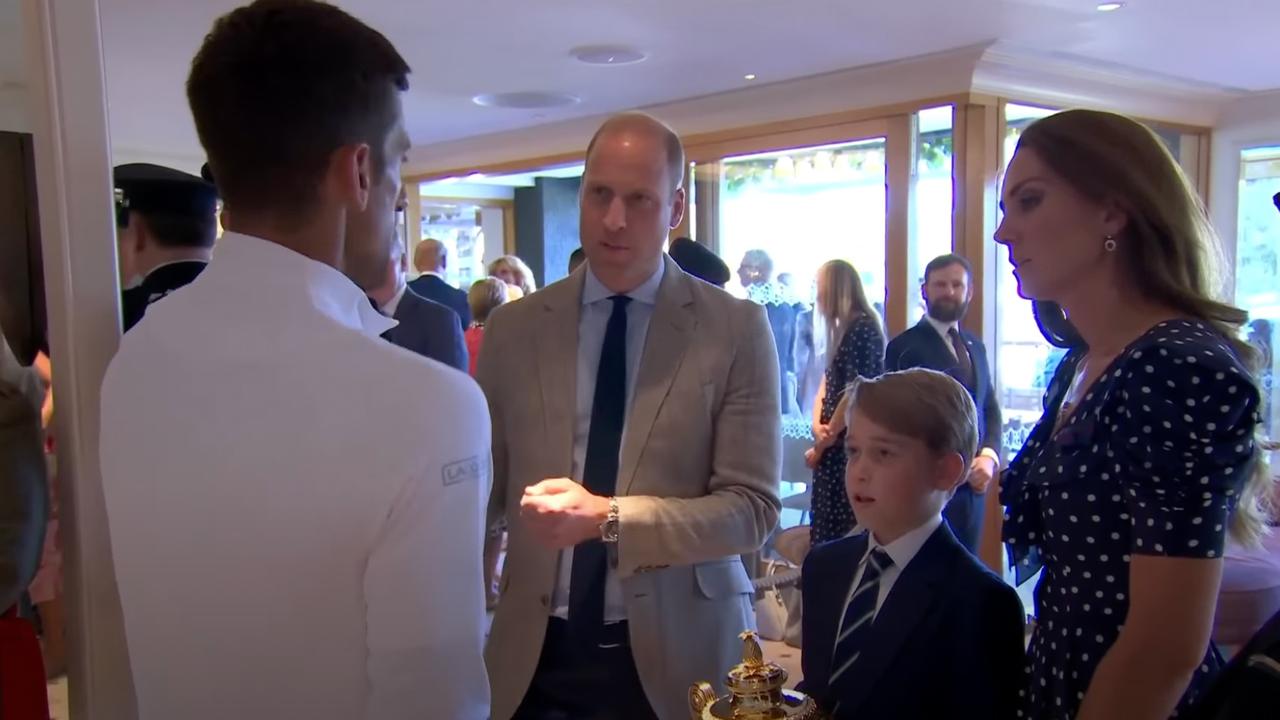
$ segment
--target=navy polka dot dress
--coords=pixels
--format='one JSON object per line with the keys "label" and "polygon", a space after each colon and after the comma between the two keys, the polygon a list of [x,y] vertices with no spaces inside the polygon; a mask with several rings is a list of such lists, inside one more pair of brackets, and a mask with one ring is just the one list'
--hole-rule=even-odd
{"label": "navy polka dot dress", "polygon": [[[1128,612],[1129,564],[1134,555],[1204,558],[1221,557],[1229,517],[1251,469],[1259,404],[1258,393],[1244,366],[1220,334],[1205,322],[1178,320],[1159,324],[1126,348],[1082,398],[1072,414],[1054,432],[1055,419],[1082,353],[1075,351],[1062,363],[1046,396],[1046,414],[1002,479],[1002,503],[1007,507],[1004,534],[1021,580],[1044,568],[1035,596],[1037,624],[1029,652],[1029,679],[1022,718],[1074,718],[1099,662],[1115,641]],[[1209,648],[1178,708],[1183,711],[1205,688],[1219,664],[1217,654]]]}
{"label": "navy polka dot dress", "polygon": [[[858,377],[876,377],[883,373],[885,342],[876,317],[864,316],[851,323],[825,373],[826,392],[820,415],[822,422],[829,423],[843,391]],[[824,452],[814,472],[811,507],[811,537],[814,545],[843,537],[851,531],[855,523],[851,506],[846,493],[844,476],[846,461],[843,432],[837,442]]]}

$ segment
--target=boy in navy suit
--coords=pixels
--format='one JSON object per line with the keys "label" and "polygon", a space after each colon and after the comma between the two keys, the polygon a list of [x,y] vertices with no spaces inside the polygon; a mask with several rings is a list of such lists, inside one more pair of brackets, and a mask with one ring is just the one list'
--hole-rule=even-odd
{"label": "boy in navy suit", "polygon": [[846,489],[863,532],[813,548],[805,560],[802,578],[803,615],[802,662],[804,680],[800,687],[835,719],[958,717],[997,720],[1016,717],[1024,675],[1023,611],[1017,593],[965,551],[941,517],[942,509],[965,477],[977,448],[976,409],[968,391],[950,376],[930,370],[915,369],[860,381],[849,389]]}

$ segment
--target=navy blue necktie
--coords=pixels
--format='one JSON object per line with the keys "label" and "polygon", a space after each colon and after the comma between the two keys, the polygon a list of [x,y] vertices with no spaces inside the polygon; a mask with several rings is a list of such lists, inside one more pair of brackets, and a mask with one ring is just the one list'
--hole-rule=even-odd
{"label": "navy blue necktie", "polygon": [[[610,297],[613,307],[607,324],[597,372],[583,474],[583,486],[594,495],[610,497],[615,496],[623,427],[625,419],[627,382],[626,365],[627,306],[631,300],[628,296],[617,295]],[[574,550],[571,577],[568,618],[571,636],[592,646],[598,645],[604,621],[604,595],[608,552],[599,538],[577,545]]]}
{"label": "navy blue necktie", "polygon": [[870,551],[863,574],[845,610],[834,647],[829,685],[833,685],[854,666],[865,643],[867,634],[874,620],[879,592],[880,581],[884,571],[893,564],[892,558],[881,548],[877,547]]}

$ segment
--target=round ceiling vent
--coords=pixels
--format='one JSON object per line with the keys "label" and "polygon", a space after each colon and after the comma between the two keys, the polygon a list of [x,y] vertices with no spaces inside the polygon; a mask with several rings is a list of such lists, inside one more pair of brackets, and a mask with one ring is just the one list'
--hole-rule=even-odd
{"label": "round ceiling vent", "polygon": [[643,61],[647,58],[647,54],[637,48],[621,45],[593,45],[577,47],[571,50],[570,55],[581,62],[592,65],[614,66],[635,64]]}
{"label": "round ceiling vent", "polygon": [[475,104],[486,107],[521,109],[534,109],[560,107],[577,104],[582,101],[579,97],[568,93],[535,91],[495,93],[477,95],[471,99]]}

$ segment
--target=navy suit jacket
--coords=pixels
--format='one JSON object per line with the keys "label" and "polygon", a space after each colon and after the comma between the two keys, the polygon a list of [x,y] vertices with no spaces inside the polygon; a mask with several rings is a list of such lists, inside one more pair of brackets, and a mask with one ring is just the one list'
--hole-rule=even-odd
{"label": "navy suit jacket", "polygon": [[1017,592],[983,566],[958,543],[945,522],[938,527],[898,577],[870,627],[856,663],[834,686],[829,684],[834,644],[857,566],[867,551],[868,534],[862,533],[820,545],[809,553],[802,569],[802,665],[804,678],[798,689],[814,698],[827,713],[840,704],[835,720],[861,720],[958,717],[1002,720],[1016,716],[1025,682],[1024,615]]}
{"label": "navy suit jacket", "polygon": [[139,285],[122,292],[122,307],[123,329],[126,333],[143,318],[149,305],[163,298],[172,292],[193,282],[208,264],[203,260],[188,260],[171,263],[158,268],[149,273]]}
{"label": "navy suit jacket", "polygon": [[407,288],[396,309],[394,317],[401,324],[384,333],[383,337],[394,344],[450,366],[465,373],[468,369],[468,356],[461,324],[458,316],[447,307],[419,296],[411,288]]}
{"label": "navy suit jacket", "polygon": [[[886,348],[885,371],[890,372],[918,368],[930,369],[946,373],[959,380],[960,367],[949,345],[925,318],[893,339]],[[980,339],[961,329],[959,334],[969,350],[974,369],[975,381],[972,386],[966,385],[976,405],[980,446],[994,449],[1004,465],[1002,449],[1002,415],[992,377],[985,347]]]}
{"label": "navy suit jacket", "polygon": [[471,325],[471,315],[466,292],[450,285],[439,276],[425,274],[408,283],[410,289],[421,297],[436,302],[449,308],[457,314],[464,330]]}

